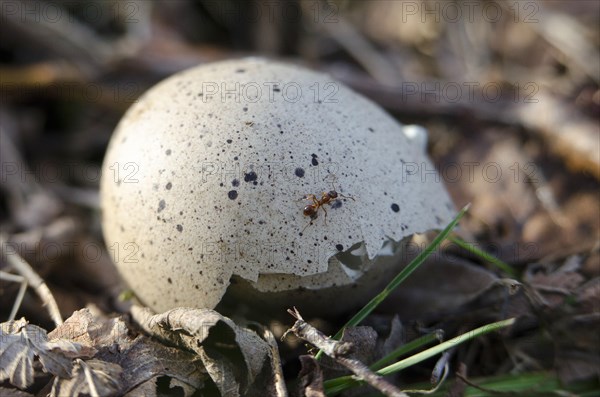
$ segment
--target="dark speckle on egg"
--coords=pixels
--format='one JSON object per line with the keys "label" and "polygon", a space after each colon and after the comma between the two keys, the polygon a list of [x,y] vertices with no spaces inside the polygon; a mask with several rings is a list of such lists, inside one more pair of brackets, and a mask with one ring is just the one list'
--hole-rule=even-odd
{"label": "dark speckle on egg", "polygon": [[228,192],[228,195],[229,199],[234,200],[238,197],[238,192],[236,190],[232,190]]}
{"label": "dark speckle on egg", "polygon": [[257,175],[254,171],[250,171],[252,172],[246,173],[244,175],[244,181],[247,182],[251,182],[256,181],[257,177]]}
{"label": "dark speckle on egg", "polygon": [[342,252],[344,248],[342,244],[336,244],[336,249],[341,252],[341,250]]}
{"label": "dark speckle on egg", "polygon": [[166,189],[169,190],[172,188],[172,183],[170,182],[168,182],[165,186]]}
{"label": "dark speckle on egg", "polygon": [[240,183],[238,179],[233,179],[232,182],[232,186],[237,187],[238,187]]}
{"label": "dark speckle on egg", "polygon": [[397,213],[398,212],[400,211],[400,208],[398,204],[394,203],[391,206],[392,211]]}
{"label": "dark speckle on egg", "polygon": [[296,176],[302,178],[300,177],[304,177],[305,173],[304,169],[300,168],[296,168],[295,173]]}
{"label": "dark speckle on egg", "polygon": [[313,153],[314,154],[311,154],[312,159],[311,163],[313,166],[317,166],[319,163],[317,159],[318,156],[317,155]]}
{"label": "dark speckle on egg", "polygon": [[157,211],[159,213],[164,210],[164,209],[166,205],[166,203],[164,199],[162,200],[160,200],[159,203]]}
{"label": "dark speckle on egg", "polygon": [[182,232],[183,228],[182,225],[178,224],[176,226],[177,231]]}

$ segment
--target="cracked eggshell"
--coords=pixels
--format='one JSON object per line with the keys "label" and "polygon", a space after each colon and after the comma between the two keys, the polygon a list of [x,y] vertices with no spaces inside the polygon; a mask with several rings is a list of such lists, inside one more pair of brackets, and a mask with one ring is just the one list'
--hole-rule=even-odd
{"label": "cracked eggshell", "polygon": [[[113,134],[104,162],[101,189],[104,234],[121,274],[142,301],[159,312],[179,306],[213,308],[219,303],[231,282],[229,295],[243,297],[250,304],[274,297],[287,306],[286,296],[296,300],[299,291],[310,291],[314,304],[337,310],[344,307],[345,299],[337,299],[334,306],[328,300],[334,294],[351,287],[355,297],[372,295],[372,287],[394,268],[406,238],[416,233],[443,228],[454,216],[453,204],[424,152],[423,134],[402,126],[375,104],[326,75],[292,65],[252,58],[202,65],[174,75],[149,90],[128,111]],[[324,207],[312,223],[303,214],[302,196],[335,190],[345,196]]]}

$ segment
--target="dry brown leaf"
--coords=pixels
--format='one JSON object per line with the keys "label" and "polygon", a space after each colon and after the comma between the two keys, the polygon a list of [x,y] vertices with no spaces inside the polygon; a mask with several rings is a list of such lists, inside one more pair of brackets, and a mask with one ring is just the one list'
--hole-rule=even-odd
{"label": "dry brown leaf", "polygon": [[396,289],[388,299],[382,303],[381,308],[387,312],[397,314],[402,318],[418,319],[443,312],[452,311],[463,305],[473,301],[486,292],[498,282],[498,277],[491,272],[466,260],[452,256],[448,254],[443,254],[438,257],[432,256],[403,283],[401,288]]}
{"label": "dry brown leaf", "polygon": [[49,342],[46,330],[34,325],[30,325],[23,317],[20,320],[6,322],[1,324],[0,339],[0,382],[9,379],[10,383],[22,389],[30,386],[33,382],[34,371],[33,364],[34,356],[38,356],[45,371],[64,378],[70,377],[73,366],[72,359],[81,355],[81,345],[64,339],[60,339]]}
{"label": "dry brown leaf", "polygon": [[580,286],[577,290],[577,296],[579,304],[581,308],[584,312],[596,312],[600,311],[600,276],[590,280],[584,284]]}
{"label": "dry brown leaf", "polygon": [[576,294],[576,291],[585,279],[579,272],[581,264],[581,260],[579,256],[571,256],[565,260],[563,264],[558,268],[552,264],[532,264],[528,266],[523,279],[532,287],[533,287],[542,298],[545,305],[553,308],[563,304],[568,297]]}
{"label": "dry brown leaf", "polygon": [[298,376],[299,378],[299,386],[298,395],[309,397],[325,397],[323,386],[323,375],[319,365],[313,356],[309,355],[302,355],[299,357],[302,367]]}
{"label": "dry brown leaf", "polygon": [[[202,388],[207,377],[204,367],[196,355],[187,351],[166,346],[143,335],[132,337],[128,326],[121,317],[113,318],[108,318],[93,314],[89,309],[83,309],[76,312],[60,326],[48,335],[53,338],[69,338],[80,343],[85,351],[93,351],[95,361],[103,362],[107,365],[116,365],[123,370],[119,384],[118,394],[123,394],[135,390],[145,396],[151,388],[156,393],[156,379],[160,377],[169,377],[169,381],[184,389],[184,395],[189,396],[196,390]],[[75,387],[67,383],[69,388]]]}
{"label": "dry brown leaf", "polygon": [[124,397],[157,397],[157,384],[158,376],[144,382],[128,392]]}
{"label": "dry brown leaf", "polygon": [[590,314],[586,313],[581,315],[572,316],[564,314],[554,314],[552,323],[549,330],[553,338],[553,342],[555,346],[556,359],[554,363],[561,381],[565,383],[569,383],[578,380],[600,377],[600,340],[597,332],[600,327],[600,318],[595,314]]}
{"label": "dry brown leaf", "polygon": [[183,390],[183,395],[186,396],[191,396],[195,393],[197,388],[192,387],[191,385],[176,378],[171,378],[169,384],[169,390],[173,390],[173,392],[174,392],[179,389]]}
{"label": "dry brown leaf", "polygon": [[232,396],[241,395],[248,395],[271,388],[273,386],[257,380],[264,380],[259,376],[269,362],[270,346],[254,332],[236,325],[233,321],[212,310],[201,309],[179,308],[171,310],[162,314],[154,315],[147,309],[135,306],[131,309],[133,317],[145,331],[165,342],[195,352],[200,358],[212,380],[222,395]]}
{"label": "dry brown leaf", "polygon": [[32,397],[35,395],[26,392],[14,389],[4,388],[6,387],[0,387],[0,396],[21,397]]}
{"label": "dry brown leaf", "polygon": [[100,396],[100,397],[116,395],[120,388],[122,368],[119,365],[96,360],[85,361],[78,359],[73,369],[73,375],[69,380],[61,377],[55,377],[50,397],[70,396],[75,397],[82,395]]}
{"label": "dry brown leaf", "polygon": [[405,343],[404,333],[403,326],[398,316],[394,315],[390,322],[390,330],[388,336],[378,342],[377,355],[377,359],[383,358],[389,354],[397,348]]}
{"label": "dry brown leaf", "polygon": [[[198,391],[185,382],[181,382],[177,379],[166,376],[156,376],[140,385],[126,394],[125,397],[148,397],[181,396],[187,397],[190,396],[198,395]],[[202,391],[203,395],[212,395],[208,392],[203,387]]]}
{"label": "dry brown leaf", "polygon": [[[352,343],[352,350],[348,357],[353,358],[363,363],[368,364],[375,360],[376,346],[378,334],[371,326],[358,326],[356,327],[349,327],[345,329],[341,341]],[[321,362],[321,366],[326,378],[330,378],[345,375],[351,372],[344,366],[328,356],[324,356]]]}
{"label": "dry brown leaf", "polygon": [[120,318],[107,318],[95,317],[88,308],[84,308],[73,313],[64,323],[48,334],[50,339],[60,338],[69,339],[82,345],[89,349],[98,349],[116,344],[122,344],[132,340],[127,336],[128,330],[127,324]]}
{"label": "dry brown leaf", "polygon": [[[117,353],[111,349],[106,349],[100,352],[97,357],[120,365],[123,369],[123,377],[122,392],[131,390],[160,376],[166,376],[188,386],[186,389],[199,389],[203,387],[208,377],[203,365],[195,354],[179,349],[166,346],[145,336],[140,335],[132,342]],[[192,394],[183,393],[187,396]]]}

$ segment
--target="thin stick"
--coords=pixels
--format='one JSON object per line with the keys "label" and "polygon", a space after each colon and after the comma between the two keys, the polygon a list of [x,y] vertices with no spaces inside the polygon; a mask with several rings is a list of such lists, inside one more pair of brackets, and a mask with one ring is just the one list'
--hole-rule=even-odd
{"label": "thin stick", "polygon": [[26,291],[27,285],[27,281],[23,276],[16,275],[2,271],[0,271],[0,279],[3,280],[13,282],[20,283],[19,291],[15,300],[13,307],[9,316],[8,321],[12,321],[14,320],[22,302]]}
{"label": "thin stick", "polygon": [[368,366],[358,360],[346,357],[351,351],[352,347],[352,343],[337,341],[329,338],[321,332],[304,321],[297,309],[294,310],[288,309],[288,311],[296,320],[292,328],[286,331],[283,338],[290,332],[294,333],[297,337],[306,341],[312,344],[339,363],[352,371],[359,379],[364,381],[382,393],[387,396],[400,397],[409,397],[404,393],[382,377],[371,371]]}
{"label": "thin stick", "polygon": [[50,316],[57,327],[63,323],[58,306],[50,290],[43,280],[33,269],[17,252],[9,253],[6,249],[7,243],[3,235],[0,235],[0,250],[3,257],[5,257],[11,267],[15,269],[19,274],[27,280],[28,285],[33,288],[42,301],[44,306],[46,306]]}
{"label": "thin stick", "polygon": [[266,341],[269,346],[271,352],[274,376],[275,390],[277,397],[288,397],[284,376],[282,370],[281,358],[279,352],[277,342],[271,331],[263,327],[262,334],[262,339]]}

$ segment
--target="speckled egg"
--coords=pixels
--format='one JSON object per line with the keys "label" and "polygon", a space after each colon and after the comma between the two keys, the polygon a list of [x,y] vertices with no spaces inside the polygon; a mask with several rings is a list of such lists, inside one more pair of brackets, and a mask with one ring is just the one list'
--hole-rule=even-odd
{"label": "speckled egg", "polygon": [[[434,168],[425,155],[422,129],[402,126],[375,104],[326,75],[297,66],[252,58],[202,65],[179,73],[154,86],[129,109],[114,132],[104,161],[101,194],[104,236],[121,274],[142,302],[159,312],[178,306],[214,308],[226,294],[250,305],[288,305],[337,311],[355,304],[376,292],[372,288],[386,282],[400,264],[408,236],[443,227],[451,220],[455,210]],[[313,217],[305,215],[305,206],[312,207]],[[339,293],[354,291],[341,300]]]}

